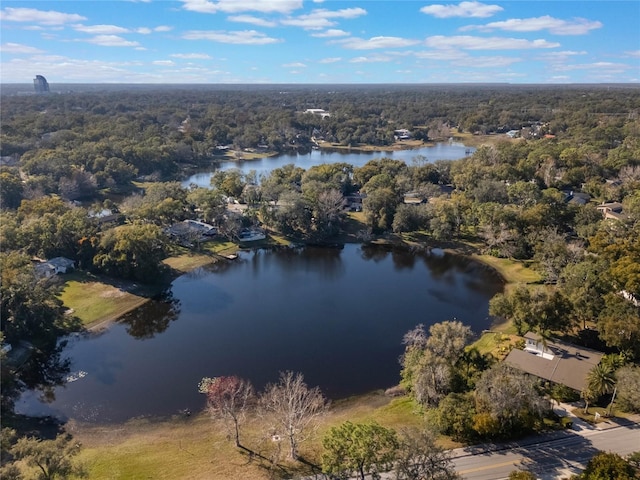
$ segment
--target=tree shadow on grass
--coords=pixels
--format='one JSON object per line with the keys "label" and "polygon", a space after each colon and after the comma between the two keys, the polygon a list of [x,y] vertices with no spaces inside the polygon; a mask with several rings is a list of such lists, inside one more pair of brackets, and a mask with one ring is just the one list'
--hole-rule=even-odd
{"label": "tree shadow on grass", "polygon": [[259,452],[253,450],[243,445],[238,445],[241,455],[246,456],[247,461],[246,465],[254,463],[262,469],[267,472],[270,478],[278,479],[303,477],[310,478],[324,479],[328,478],[322,471],[321,467],[303,457],[298,457],[297,461],[288,462],[284,463],[280,461],[280,451],[274,452],[270,457]]}

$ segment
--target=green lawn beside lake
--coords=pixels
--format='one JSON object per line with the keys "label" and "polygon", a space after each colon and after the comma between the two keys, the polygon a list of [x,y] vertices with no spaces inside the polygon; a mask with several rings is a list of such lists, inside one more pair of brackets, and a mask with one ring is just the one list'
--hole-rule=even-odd
{"label": "green lawn beside lake", "polygon": [[121,287],[102,282],[95,277],[79,272],[75,272],[64,276],[65,284],[62,292],[59,297],[65,307],[72,310],[72,314],[81,320],[84,326],[88,327],[114,320],[146,303],[149,299],[132,293]]}

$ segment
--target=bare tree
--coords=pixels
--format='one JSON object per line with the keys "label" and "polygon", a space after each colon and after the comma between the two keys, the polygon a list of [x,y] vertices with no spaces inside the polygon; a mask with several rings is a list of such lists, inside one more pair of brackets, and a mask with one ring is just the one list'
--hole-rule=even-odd
{"label": "bare tree", "polygon": [[400,446],[396,460],[395,480],[458,480],[462,478],[456,473],[448,452],[436,444],[434,435],[426,430],[411,429],[401,432]]}
{"label": "bare tree", "polygon": [[208,409],[214,418],[222,420],[228,430],[230,435],[234,435],[235,445],[240,447],[240,423],[244,420],[246,412],[249,407],[254,396],[254,389],[250,382],[235,376],[223,376],[212,378],[206,377],[202,379],[198,386],[199,392],[207,394]]}
{"label": "bare tree", "polygon": [[423,324],[418,324],[417,326],[410,330],[404,335],[403,340],[403,344],[409,346],[409,347],[414,346],[421,348],[425,348],[427,341],[427,335]]}
{"label": "bare tree", "polygon": [[290,446],[289,457],[294,460],[298,459],[298,445],[307,439],[313,429],[315,420],[326,411],[326,401],[318,387],[309,388],[305,382],[302,373],[280,372],[280,378],[278,384],[268,384],[260,399],[260,403],[263,412],[271,417],[274,423],[274,429],[276,433],[287,437]]}

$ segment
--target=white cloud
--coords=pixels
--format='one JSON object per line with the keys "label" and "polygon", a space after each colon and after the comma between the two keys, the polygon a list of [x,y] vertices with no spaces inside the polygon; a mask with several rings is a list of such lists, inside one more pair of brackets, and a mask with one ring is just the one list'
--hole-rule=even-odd
{"label": "white cloud", "polygon": [[102,46],[117,47],[137,47],[141,45],[137,42],[133,41],[129,41],[119,36],[115,35],[97,35],[85,41],[90,43]]}
{"label": "white cloud", "polygon": [[479,68],[495,68],[508,66],[521,61],[521,59],[516,57],[496,56],[470,56],[468,57],[455,59],[451,63],[452,65]]}
{"label": "white cloud", "polygon": [[96,35],[113,35],[117,34],[128,33],[129,29],[114,25],[86,25],[78,24],[72,26],[74,30],[85,33]]}
{"label": "white cloud", "polygon": [[369,39],[365,39],[354,37],[342,40],[338,40],[331,43],[337,43],[341,45],[345,48],[357,50],[363,50],[383,48],[398,48],[410,46],[419,43],[418,41],[399,37],[376,36]]}
{"label": "white cloud", "polygon": [[432,60],[441,62],[444,61],[452,65],[458,66],[478,68],[483,68],[500,67],[507,66],[522,61],[521,58],[504,56],[473,56],[463,51],[452,49],[444,49],[442,50],[434,50],[430,51],[416,52],[415,56],[420,59]]}
{"label": "white cloud", "polygon": [[438,4],[426,6],[420,9],[421,12],[439,18],[462,17],[484,18],[489,17],[503,10],[503,8],[497,5],[490,5],[475,1],[464,1],[456,5],[446,5]]}
{"label": "white cloud", "polygon": [[338,62],[342,60],[342,58],[340,57],[329,57],[327,58],[322,59],[317,63],[325,64],[329,64]]}
{"label": "white cloud", "polygon": [[213,69],[164,68],[159,72],[143,62],[125,62],[121,60],[111,62],[96,60],[87,60],[58,56],[43,56],[31,57],[27,59],[17,58],[10,61],[3,61],[0,65],[0,81],[4,83],[24,83],[25,78],[33,78],[34,71],[45,76],[51,82],[90,83],[97,81],[107,83],[206,83],[214,81],[222,83],[241,83],[244,79],[233,75],[229,72]]}
{"label": "white cloud", "polygon": [[561,45],[555,42],[550,42],[542,39],[530,40],[513,38],[497,37],[457,36],[443,36],[439,35],[428,37],[425,41],[425,45],[434,48],[460,48],[470,50],[503,50],[526,49],[551,48],[555,48]]}
{"label": "white cloud", "polygon": [[286,68],[306,68],[307,66],[306,64],[299,62],[295,62],[293,63],[283,64],[282,66]]}
{"label": "white cloud", "polygon": [[15,8],[7,7],[0,12],[0,20],[4,21],[23,22],[35,23],[45,25],[59,25],[87,20],[87,18],[77,14],[71,14],[55,11],[45,11],[29,8]]}
{"label": "white cloud", "polygon": [[274,27],[278,24],[276,22],[264,19],[249,15],[236,15],[234,16],[229,16],[228,20],[235,22],[246,23],[252,24],[257,26],[268,27]]}
{"label": "white cloud", "polygon": [[625,51],[624,53],[629,56],[633,57],[640,58],[640,50],[636,50],[634,51]]}
{"label": "white cloud", "polygon": [[208,40],[222,43],[251,45],[261,45],[277,43],[281,41],[281,40],[267,36],[263,33],[252,30],[246,30],[244,31],[189,31],[184,34],[182,38],[189,40]]}
{"label": "white cloud", "polygon": [[174,58],[189,59],[211,59],[211,56],[207,54],[197,53],[187,53],[185,54],[171,54],[170,56]]}
{"label": "white cloud", "polygon": [[588,53],[585,51],[557,51],[555,52],[545,52],[539,54],[539,59],[553,63],[560,63],[562,64],[567,62],[573,57],[581,55],[585,55]]}
{"label": "white cloud", "polygon": [[367,14],[366,10],[359,8],[346,8],[338,10],[314,9],[311,13],[281,20],[282,25],[301,27],[305,29],[316,30],[330,27],[336,25],[335,19],[353,19]]}
{"label": "white cloud", "polygon": [[173,27],[167,26],[160,26],[152,28],[146,27],[139,27],[132,30],[122,27],[114,25],[87,25],[77,24],[72,26],[74,30],[85,33],[96,35],[114,35],[134,32],[140,34],[148,35],[154,32],[164,32],[171,31]]}
{"label": "white cloud", "polygon": [[303,0],[220,0],[216,2],[207,0],[182,0],[184,9],[202,13],[215,13],[219,12],[230,13],[236,13],[249,11],[253,11],[265,13],[279,13],[286,14],[303,7]]}
{"label": "white cloud", "polygon": [[13,54],[33,54],[42,53],[42,50],[37,48],[21,44],[8,42],[4,44],[0,45],[0,52],[4,53]]}
{"label": "white cloud", "polygon": [[469,57],[468,54],[459,50],[451,49],[440,49],[436,50],[416,52],[415,55],[417,58],[431,60],[441,60],[450,61],[463,58],[465,59]]}
{"label": "white cloud", "polygon": [[170,60],[158,60],[152,62],[153,65],[164,66],[174,66],[175,64],[176,63]]}
{"label": "white cloud", "polygon": [[374,55],[370,56],[364,56],[356,57],[350,60],[350,63],[368,63],[387,62],[391,60],[391,57],[384,55]]}
{"label": "white cloud", "polygon": [[323,38],[332,38],[344,36],[348,36],[349,34],[350,33],[343,30],[337,29],[329,29],[323,32],[315,33],[310,34],[312,37]]}
{"label": "white cloud", "polygon": [[492,31],[497,30],[521,32],[530,32],[546,30],[553,34],[562,35],[580,35],[587,34],[590,30],[597,29],[602,27],[602,23],[598,21],[591,21],[581,18],[576,18],[570,21],[559,19],[547,15],[539,17],[520,19],[511,19],[503,21],[492,22],[485,25],[469,26],[461,28],[462,31],[474,30],[485,31]]}
{"label": "white cloud", "polygon": [[564,64],[555,66],[556,70],[564,71],[583,70],[589,70],[606,71],[608,74],[613,73],[622,73],[631,68],[631,66],[626,64],[609,62],[592,62],[594,63],[582,64],[578,64],[568,65]]}

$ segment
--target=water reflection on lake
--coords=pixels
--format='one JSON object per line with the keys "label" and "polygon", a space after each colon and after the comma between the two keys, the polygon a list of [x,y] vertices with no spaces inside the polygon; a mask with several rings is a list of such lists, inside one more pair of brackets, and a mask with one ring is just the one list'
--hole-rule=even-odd
{"label": "water reflection on lake", "polygon": [[335,398],[387,387],[398,383],[402,334],[419,323],[429,324],[456,317],[478,332],[487,326],[488,300],[502,288],[497,278],[476,264],[456,256],[415,254],[404,251],[348,244],[341,248],[306,248],[244,252],[236,262],[225,262],[181,276],[172,283],[170,302],[152,302],[102,333],[72,339],[64,352],[71,358],[71,371],[88,372],[83,378],[56,389],[53,403],[39,403],[34,392],[26,395],[16,405],[20,413],[47,414],[96,422],[120,421],[141,415],[170,415],[186,408],[196,411],[204,406],[204,397],[196,391],[201,377],[236,374],[251,379],[258,389],[277,378],[279,370],[301,371],[310,385],[319,385],[326,395]]}
{"label": "water reflection on lake", "polygon": [[[303,154],[284,154],[273,157],[242,161],[224,161],[219,164],[218,169],[223,170],[237,168],[246,173],[252,170],[256,171],[258,175],[268,173],[274,169],[292,163],[306,170],[315,165],[344,162],[359,168],[369,161],[386,157],[403,161],[409,165],[418,157],[423,157],[432,162],[438,160],[456,160],[464,157],[475,150],[455,142],[444,142],[416,149],[391,151],[387,152],[334,152],[323,150],[316,150]],[[209,187],[213,171],[208,170],[193,174],[181,183],[185,187],[193,184],[203,187]]]}

